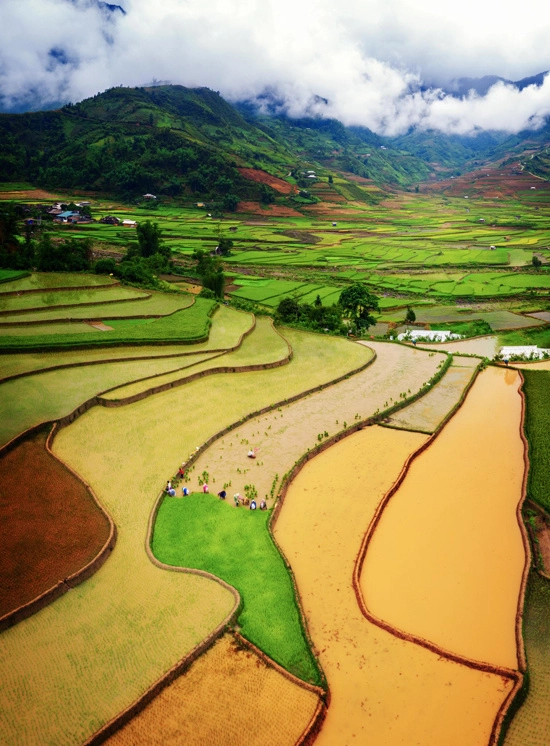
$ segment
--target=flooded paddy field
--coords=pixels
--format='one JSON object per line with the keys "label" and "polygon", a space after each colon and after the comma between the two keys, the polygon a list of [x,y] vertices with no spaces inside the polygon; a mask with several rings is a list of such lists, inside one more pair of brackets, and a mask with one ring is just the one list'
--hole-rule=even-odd
{"label": "flooded paddy field", "polygon": [[495,336],[488,336],[462,340],[458,340],[446,343],[426,344],[422,343],[422,347],[424,348],[455,353],[459,355],[474,355],[491,359],[497,354],[499,347],[498,338]]}
{"label": "flooded paddy field", "polygon": [[426,442],[426,435],[373,426],[350,436],[310,461],[298,475],[290,487],[275,529],[275,536],[293,567],[313,643],[327,677],[331,698],[326,720],[315,743],[323,746],[356,742],[380,746],[402,746],[407,744],[458,746],[479,746],[488,742],[493,722],[512,685],[508,678],[475,670],[446,659],[410,642],[398,638],[369,621],[361,612],[351,582],[357,555],[367,528],[380,502],[398,476],[407,458]]}
{"label": "flooded paddy field", "polygon": [[361,577],[361,586],[367,607],[372,614],[396,627],[463,657],[513,669],[518,667],[516,627],[519,594],[526,558],[516,511],[522,498],[523,462],[523,443],[520,437],[521,416],[520,377],[515,371],[489,368],[478,377],[463,405],[426,452],[413,462],[402,484],[386,506],[368,547]]}
{"label": "flooded paddy field", "polygon": [[[282,477],[307,450],[312,448],[326,437],[342,430],[358,419],[364,419],[398,401],[401,392],[417,392],[434,373],[445,358],[401,345],[369,342],[367,346],[376,352],[376,360],[366,369],[348,379],[298,401],[249,421],[217,441],[199,457],[190,475],[191,485],[195,489],[197,477],[206,471],[216,492],[230,482],[230,494],[237,492],[244,494],[245,485],[254,484],[260,499],[266,497],[269,506],[276,492],[272,488],[275,479]],[[247,458],[249,449],[256,449],[256,459]]]}
{"label": "flooded paddy field", "polygon": [[433,433],[457,404],[475,374],[477,365],[479,361],[475,358],[456,356],[441,381],[436,384],[428,394],[390,417],[389,423],[390,427]]}

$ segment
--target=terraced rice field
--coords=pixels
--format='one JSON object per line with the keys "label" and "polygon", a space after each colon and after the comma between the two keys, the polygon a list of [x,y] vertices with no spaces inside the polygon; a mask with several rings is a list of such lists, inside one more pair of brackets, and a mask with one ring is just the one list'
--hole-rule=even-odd
{"label": "terraced rice field", "polygon": [[450,746],[476,746],[487,743],[495,716],[511,685],[507,679],[468,668],[392,635],[368,621],[361,613],[351,583],[355,561],[364,535],[378,505],[399,474],[407,457],[425,442],[427,436],[374,426],[352,435],[321,454],[306,465],[291,485],[275,529],[275,535],[293,568],[314,644],[327,677],[331,693],[331,701],[325,722],[315,743],[330,746],[336,743],[368,743],[377,746],[394,746],[413,743],[428,746],[438,743]]}
{"label": "terraced rice field", "polygon": [[32,273],[21,279],[15,279],[11,281],[2,282],[0,289],[0,294],[16,292],[20,293],[24,292],[65,288],[75,288],[88,286],[110,286],[115,284],[112,278],[103,275],[99,275],[72,273],[63,273],[49,272],[47,273]]}
{"label": "terraced rice field", "polygon": [[273,326],[271,319],[267,317],[261,317],[256,322],[256,326],[252,334],[245,338],[240,346],[236,351],[220,355],[201,356],[201,359],[191,361],[183,367],[175,368],[173,372],[118,387],[105,394],[102,398],[121,400],[149,390],[153,387],[179,383],[188,377],[202,372],[222,367],[230,367],[234,373],[247,366],[262,366],[288,362],[291,349],[286,341]]}
{"label": "terraced rice field", "polygon": [[429,393],[404,409],[391,416],[389,426],[409,430],[432,433],[438,428],[459,402],[465,391],[475,375],[479,361],[475,358],[455,356],[453,362],[441,381],[436,384]]}
{"label": "terraced rice field", "polygon": [[372,614],[397,628],[466,658],[512,669],[518,669],[516,618],[526,557],[516,512],[522,499],[523,461],[523,444],[520,437],[521,417],[521,399],[518,393],[519,375],[514,371],[489,368],[479,376],[461,408],[426,452],[412,464],[403,482],[387,504],[369,543],[361,578],[361,586],[367,607]]}
{"label": "terraced rice field", "polygon": [[[365,359],[366,351],[344,340],[293,332],[294,361],[284,368],[232,376],[215,375],[119,409],[94,408],[59,433],[53,449],[90,483],[120,530],[117,545],[108,562],[89,580],[34,617],[3,633],[0,639],[0,663],[4,684],[0,693],[1,729],[12,742],[68,744],[83,740],[128,705],[225,619],[234,607],[234,596],[215,582],[199,576],[161,570],[150,562],[142,547],[147,523],[155,496],[184,457],[222,427],[240,419],[250,411],[291,396],[306,388],[342,375]],[[200,415],[181,419],[190,402]],[[117,588],[116,614],[112,602],[112,588]],[[51,627],[60,630],[52,640]]]}
{"label": "terraced rice field", "polygon": [[[32,312],[0,316],[0,329],[6,333],[10,333],[8,324],[18,324],[42,322],[60,320],[83,319],[87,320],[124,318],[133,317],[154,317],[167,315],[188,307],[193,304],[195,298],[190,294],[169,294],[150,291],[146,294],[133,301],[117,302],[114,297],[112,302],[103,303],[99,306],[82,305],[54,310],[39,310]],[[42,332],[42,326],[35,328],[35,333]]]}
{"label": "terraced rice field", "polygon": [[98,364],[108,361],[121,361],[129,359],[144,359],[194,355],[198,353],[222,351],[236,347],[244,333],[250,330],[254,322],[253,315],[221,306],[213,316],[208,341],[192,345],[164,345],[160,346],[120,347],[115,348],[45,352],[13,353],[0,357],[0,372],[1,378],[57,367],[65,367],[77,364],[84,366]]}
{"label": "terraced rice field", "polygon": [[114,346],[124,344],[159,344],[180,342],[189,343],[206,341],[210,325],[210,315],[214,309],[214,302],[203,298],[197,298],[193,305],[163,317],[149,320],[145,322],[108,320],[113,329],[98,336],[97,329],[90,329],[92,333],[88,336],[84,334],[72,334],[69,328],[65,334],[51,335],[41,333],[40,325],[35,326],[34,334],[17,336],[17,326],[12,332],[0,337],[0,350],[14,352],[45,348],[64,348],[92,346]]}
{"label": "terraced rice field", "polygon": [[187,746],[199,746],[206,743],[239,746],[245,742],[251,746],[293,746],[307,729],[320,701],[316,695],[292,682],[276,670],[268,666],[252,652],[239,646],[231,635],[225,635],[194,663],[191,669],[167,688],[140,714],[120,731],[106,741],[109,746],[177,746],[184,742]]}
{"label": "terraced rice field", "polygon": [[513,718],[503,743],[507,746],[546,746],[550,729],[550,582],[532,569],[529,578],[525,599],[523,625],[523,636],[529,671],[529,687],[526,700]]}
{"label": "terraced rice field", "polygon": [[[11,313],[38,310],[54,307],[60,312],[67,307],[73,306],[88,305],[92,314],[101,312],[101,303],[127,301],[141,299],[146,300],[150,294],[142,290],[114,285],[110,287],[103,287],[99,286],[95,289],[76,289],[72,290],[54,289],[42,292],[24,293],[17,295],[9,295],[0,292],[0,319]],[[86,281],[89,275],[83,276]]]}
{"label": "terraced rice field", "polygon": [[[157,375],[175,368],[179,365],[174,358],[115,362],[95,365],[87,367],[73,367],[41,373],[8,381],[0,385],[0,446],[6,443],[12,438],[30,427],[66,416],[87,400],[108,389],[150,375]],[[202,362],[208,356],[203,353],[183,358],[179,366]]]}

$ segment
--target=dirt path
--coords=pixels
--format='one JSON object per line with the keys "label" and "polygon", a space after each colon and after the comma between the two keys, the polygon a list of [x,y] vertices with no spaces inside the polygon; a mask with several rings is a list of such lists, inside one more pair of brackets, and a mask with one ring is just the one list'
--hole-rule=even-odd
{"label": "dirt path", "polygon": [[520,377],[515,371],[490,368],[480,374],[461,408],[426,452],[413,462],[401,486],[386,506],[368,547],[361,577],[361,586],[366,605],[371,613],[395,627],[467,658],[513,669],[518,669],[516,629],[516,613],[526,557],[516,512],[522,497],[523,463],[523,443],[520,437],[521,416]]}
{"label": "dirt path", "polygon": [[421,647],[396,637],[368,621],[360,612],[351,582],[356,556],[365,532],[380,501],[398,475],[406,458],[427,440],[425,435],[372,426],[345,439],[309,462],[291,485],[274,532],[293,568],[313,639],[331,691],[331,703],[316,746],[357,743],[372,746],[480,746],[486,744],[497,712],[510,687],[507,679],[477,671],[444,659]]}

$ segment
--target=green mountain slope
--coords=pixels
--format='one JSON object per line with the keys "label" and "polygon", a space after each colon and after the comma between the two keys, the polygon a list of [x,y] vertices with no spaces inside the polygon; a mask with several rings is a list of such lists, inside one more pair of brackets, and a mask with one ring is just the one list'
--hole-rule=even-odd
{"label": "green mountain slope", "polygon": [[26,180],[48,188],[76,188],[102,191],[128,197],[145,192],[222,200],[231,194],[241,199],[271,201],[277,196],[272,190],[241,175],[238,167],[259,168],[286,180],[291,171],[297,178],[303,169],[314,169],[323,173],[346,171],[383,183],[406,185],[426,177],[430,169],[419,159],[381,144],[380,139],[367,130],[353,131],[332,120],[296,120],[246,116],[216,93],[206,88],[188,89],[181,86],[159,86],[147,88],[116,88],[56,111],[0,115],[0,173],[4,181]]}

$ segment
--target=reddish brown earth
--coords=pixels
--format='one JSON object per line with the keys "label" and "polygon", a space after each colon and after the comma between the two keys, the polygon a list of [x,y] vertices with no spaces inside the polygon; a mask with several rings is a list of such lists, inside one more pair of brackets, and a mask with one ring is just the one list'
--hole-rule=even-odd
{"label": "reddish brown earth", "polygon": [[287,195],[296,192],[296,187],[289,183],[262,170],[249,168],[238,168],[237,170],[246,178],[258,183],[266,184],[281,194],[285,194]]}
{"label": "reddish brown earth", "polygon": [[110,532],[109,523],[84,485],[45,449],[47,433],[43,431],[33,435],[8,452],[0,454],[0,589],[0,617],[35,598],[62,580],[79,570],[95,558],[107,540]]}
{"label": "reddish brown earth", "polygon": [[243,201],[238,204],[237,211],[239,213],[257,214],[269,217],[304,217],[294,209],[279,205],[272,205],[262,206],[259,202],[249,201]]}
{"label": "reddish brown earth", "polygon": [[537,190],[545,193],[549,192],[550,187],[545,181],[532,175],[526,171],[522,171],[519,163],[514,163],[503,168],[487,167],[465,174],[454,179],[447,179],[430,184],[426,184],[426,189],[439,192],[443,191],[450,196],[462,196],[466,194],[474,197],[479,196],[490,198],[515,196],[519,192],[530,190],[532,186]]}

